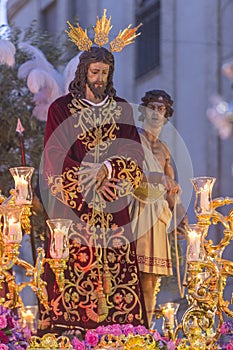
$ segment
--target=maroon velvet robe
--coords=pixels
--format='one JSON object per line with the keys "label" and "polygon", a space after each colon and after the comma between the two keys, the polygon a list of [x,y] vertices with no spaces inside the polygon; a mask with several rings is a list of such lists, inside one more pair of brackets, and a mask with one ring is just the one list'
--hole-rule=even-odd
{"label": "maroon velvet robe", "polygon": [[[44,162],[43,175],[51,194],[47,203],[44,195],[43,202],[50,218],[70,218],[74,221],[69,235],[70,243],[70,252],[67,270],[65,272],[65,282],[63,290],[59,291],[53,273],[47,264],[45,268],[44,278],[47,283],[47,288],[50,308],[46,310],[41,306],[39,328],[41,332],[54,332],[61,333],[69,329],[88,329],[114,323],[127,323],[147,325],[144,303],[139,276],[139,272],[129,217],[127,197],[139,184],[142,178],[141,168],[144,155],[137,130],[134,124],[132,107],[124,100],[117,97],[108,99],[100,106],[92,106],[87,101],[74,99],[69,94],[58,99],[50,106],[45,135]],[[99,200],[98,194],[93,190],[84,198],[85,187],[81,186],[78,179],[85,176],[77,173],[82,169],[82,161],[100,163],[106,160],[110,161],[112,168],[112,176],[120,179],[121,190],[117,190],[118,199],[111,203],[106,201],[104,205]]]}

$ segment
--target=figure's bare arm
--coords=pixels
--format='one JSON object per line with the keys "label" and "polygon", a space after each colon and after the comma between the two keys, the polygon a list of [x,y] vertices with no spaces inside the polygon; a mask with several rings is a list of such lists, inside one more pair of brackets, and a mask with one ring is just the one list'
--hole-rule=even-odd
{"label": "figure's bare arm", "polygon": [[163,143],[162,145],[164,150],[165,157],[164,174],[164,184],[169,194],[170,193],[177,193],[181,191],[181,189],[180,187],[175,180],[174,169],[171,163],[171,158],[170,151],[168,147],[168,146]]}

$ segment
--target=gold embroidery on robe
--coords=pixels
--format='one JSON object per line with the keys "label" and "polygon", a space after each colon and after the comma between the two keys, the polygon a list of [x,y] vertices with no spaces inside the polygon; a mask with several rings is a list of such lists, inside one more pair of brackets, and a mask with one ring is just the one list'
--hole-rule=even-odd
{"label": "gold embroidery on robe", "polygon": [[[54,326],[67,327],[63,324],[59,324],[61,315],[74,329],[79,321],[86,322],[91,320],[97,323],[104,321],[108,323],[128,323],[136,320],[143,324],[141,297],[138,293],[138,268],[135,262],[135,250],[131,250],[131,243],[125,234],[123,226],[119,227],[113,220],[113,215],[104,211],[105,202],[99,198],[98,194],[94,191],[93,197],[88,204],[89,211],[82,213],[79,222],[73,224],[71,228],[70,243],[70,257],[63,290],[51,300],[51,306],[53,310],[51,320],[45,312],[41,314],[41,328],[46,327],[50,322]],[[97,109],[80,100],[73,99],[68,106],[74,122],[74,127],[77,131],[77,138],[84,145],[89,157],[93,156],[93,162],[98,163],[103,155],[111,144],[117,137],[117,133],[122,112],[122,108],[114,99],[110,98],[105,104]],[[85,178],[86,174],[78,175],[79,167],[73,167],[59,176],[48,176],[48,183],[51,193],[61,202],[78,211],[77,201],[84,189],[80,184],[80,176]],[[139,184],[142,178],[142,173],[134,160],[128,157],[117,156],[108,158],[113,167],[112,176],[120,179],[119,197],[124,197],[135,189]],[[79,311],[85,309],[85,316]]]}

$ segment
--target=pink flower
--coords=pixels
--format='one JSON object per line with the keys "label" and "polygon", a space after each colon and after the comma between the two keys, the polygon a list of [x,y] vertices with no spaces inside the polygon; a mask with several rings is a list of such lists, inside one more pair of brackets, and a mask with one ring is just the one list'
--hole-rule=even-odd
{"label": "pink flower", "polygon": [[173,341],[168,341],[167,344],[167,349],[170,350],[175,350],[176,348],[176,346]]}
{"label": "pink flower", "polygon": [[233,340],[231,340],[230,343],[227,344],[226,349],[227,350],[233,350]]}
{"label": "pink flower", "polygon": [[7,324],[7,320],[5,316],[6,315],[0,315],[0,329],[2,329],[6,328]]}
{"label": "pink flower", "polygon": [[9,340],[8,336],[6,335],[5,334],[1,329],[0,332],[0,346],[2,342],[2,344],[7,344]]}
{"label": "pink flower", "polygon": [[155,330],[153,336],[156,341],[158,341],[162,339],[161,335],[159,333],[157,330]]}
{"label": "pink flower", "polygon": [[0,350],[8,350],[9,349],[7,345],[3,344],[0,344]]}
{"label": "pink flower", "polygon": [[136,333],[143,336],[144,335],[148,334],[149,333],[148,330],[143,326],[139,325],[135,327],[135,329]]}
{"label": "pink flower", "polygon": [[82,342],[76,337],[75,336],[71,343],[74,348],[74,350],[85,350],[85,346],[83,342]]}
{"label": "pink flower", "polygon": [[225,334],[228,333],[228,328],[224,322],[221,326],[220,331],[221,334]]}
{"label": "pink flower", "polygon": [[131,324],[124,324],[126,325],[122,325],[122,330],[125,336],[126,334],[126,336],[129,335],[131,332],[132,334],[134,330],[134,326]]}
{"label": "pink flower", "polygon": [[108,328],[104,326],[100,326],[96,328],[96,332],[101,335],[107,334],[106,333],[106,328]]}
{"label": "pink flower", "polygon": [[98,335],[95,331],[91,330],[89,330],[86,332],[85,339],[88,344],[88,345],[95,346],[98,344]]}
{"label": "pink flower", "polygon": [[115,324],[111,326],[107,326],[110,327],[108,334],[111,334],[115,336],[119,336],[123,333],[122,332],[120,325],[116,324]]}

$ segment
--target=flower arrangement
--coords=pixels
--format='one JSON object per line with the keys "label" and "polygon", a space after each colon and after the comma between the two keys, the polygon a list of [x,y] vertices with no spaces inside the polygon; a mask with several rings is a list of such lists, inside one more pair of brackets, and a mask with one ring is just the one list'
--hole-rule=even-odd
{"label": "flower arrangement", "polygon": [[100,326],[94,330],[88,330],[83,338],[81,334],[74,336],[71,342],[74,350],[111,349],[127,350],[131,349],[140,350],[151,349],[160,350],[175,350],[175,345],[173,341],[164,338],[156,331],[151,331],[147,330],[144,326],[134,326],[131,324],[120,325],[115,323],[114,325],[104,326]]}
{"label": "flower arrangement", "polygon": [[28,344],[27,340],[30,336],[30,332],[28,332],[26,328],[24,329],[20,328],[19,318],[13,311],[4,307],[0,305],[0,350],[22,350],[27,349]]}
{"label": "flower arrangement", "polygon": [[220,329],[220,333],[224,335],[224,334],[233,335],[233,320],[229,320],[229,321],[224,322],[221,327]]}
{"label": "flower arrangement", "polygon": [[[221,325],[220,331],[220,334],[223,335],[233,336],[233,320],[230,320],[225,322]],[[233,339],[229,339],[231,340],[226,344],[222,345],[221,349],[229,350],[233,350]]]}
{"label": "flower arrangement", "polygon": [[[107,349],[112,350],[116,349],[121,350],[143,350],[147,349],[158,350],[173,350],[182,349],[187,350],[194,349],[199,350],[200,346],[192,347],[180,339],[174,342],[161,336],[157,330],[150,331],[143,326],[134,326],[130,324],[121,325],[117,324],[106,326],[100,326],[94,330],[89,330],[83,335],[80,333],[72,337],[71,343],[74,350],[100,350]],[[220,331],[221,335],[229,335],[233,336],[233,319],[222,324]],[[233,338],[229,342],[222,344],[215,344],[214,349],[229,350],[233,350]]]}
{"label": "flower arrangement", "polygon": [[[203,337],[203,344],[202,342],[202,338],[198,339],[191,345],[187,338],[178,338],[175,342],[164,337],[156,330],[149,330],[142,326],[134,326],[130,324],[121,325],[117,324],[112,324],[114,325],[100,326],[95,329],[90,329],[85,332],[77,331],[68,331],[63,333],[63,335],[57,338],[55,334],[46,334],[41,338],[33,335],[29,340],[29,349],[37,350],[34,348],[47,349],[64,349],[66,348],[70,350],[116,350],[114,349],[123,350],[198,350],[202,349],[221,350],[233,350],[233,341],[220,344],[219,341],[214,342],[210,347],[205,345],[204,336]],[[233,320],[223,323],[219,332],[224,335],[233,335]],[[13,349],[20,350],[25,348],[23,347],[13,347],[5,348],[0,345],[0,349]]]}

